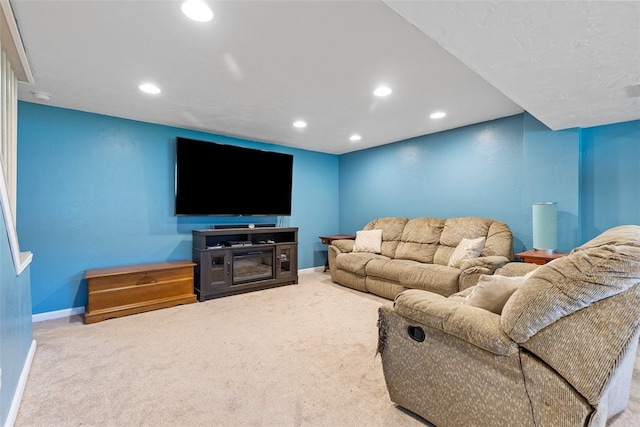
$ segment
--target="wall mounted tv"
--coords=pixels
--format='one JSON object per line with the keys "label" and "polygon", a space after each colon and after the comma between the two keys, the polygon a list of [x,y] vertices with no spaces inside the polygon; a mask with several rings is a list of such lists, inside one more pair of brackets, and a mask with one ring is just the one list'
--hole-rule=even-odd
{"label": "wall mounted tv", "polygon": [[293,155],[177,137],[176,141],[175,208],[175,215],[206,216],[291,216]]}

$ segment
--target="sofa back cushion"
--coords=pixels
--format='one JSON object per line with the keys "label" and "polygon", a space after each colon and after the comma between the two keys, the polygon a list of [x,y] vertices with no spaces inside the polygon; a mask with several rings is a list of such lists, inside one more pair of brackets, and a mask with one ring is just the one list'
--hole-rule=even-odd
{"label": "sofa back cushion", "polygon": [[[511,297],[504,306],[501,318],[501,324],[505,332],[516,342],[524,343],[541,330],[559,320],[589,306],[594,303],[621,293],[633,286],[640,286],[640,226],[630,225],[612,228],[591,241],[572,251],[568,256],[556,259],[536,269],[528,279]],[[639,307],[635,319],[628,320],[637,322],[640,315]]]}
{"label": "sofa back cushion", "polygon": [[480,256],[504,256],[511,260],[514,258],[513,245],[513,235],[511,229],[504,223],[500,221],[492,221],[489,226],[485,246]]}
{"label": "sofa back cushion", "polygon": [[444,228],[445,220],[437,218],[427,217],[421,217],[409,220],[405,226],[395,254],[395,259],[403,259],[432,264],[436,250],[437,250],[441,234]]}
{"label": "sofa back cushion", "polygon": [[402,234],[406,224],[409,220],[404,217],[381,217],[383,218],[378,218],[371,221],[364,227],[364,230],[369,230],[378,229],[382,230],[382,240],[380,253],[385,256],[392,258],[394,258],[398,244],[401,240]]}
{"label": "sofa back cushion", "polygon": [[502,222],[491,219],[476,217],[460,217],[445,220],[444,227],[440,237],[439,244],[433,259],[433,263],[443,265],[447,265],[456,248],[463,239],[476,239],[482,237],[486,237],[484,247],[479,256],[491,256],[495,255],[507,257],[509,259],[513,259],[513,237],[510,228]]}

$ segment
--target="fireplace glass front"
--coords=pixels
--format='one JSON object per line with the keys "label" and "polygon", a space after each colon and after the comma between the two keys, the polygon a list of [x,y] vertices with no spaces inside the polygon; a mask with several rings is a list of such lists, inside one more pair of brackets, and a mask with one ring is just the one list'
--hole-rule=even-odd
{"label": "fireplace glass front", "polygon": [[256,251],[236,252],[233,256],[232,268],[233,272],[233,285],[262,280],[274,279],[273,262],[273,248]]}

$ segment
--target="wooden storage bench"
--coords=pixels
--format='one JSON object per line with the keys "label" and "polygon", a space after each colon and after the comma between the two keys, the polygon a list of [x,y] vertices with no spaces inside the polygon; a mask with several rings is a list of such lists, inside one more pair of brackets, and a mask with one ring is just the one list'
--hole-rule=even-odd
{"label": "wooden storage bench", "polygon": [[84,276],[87,280],[88,298],[85,313],[85,323],[93,323],[110,318],[121,317],[126,315],[195,302],[196,298],[194,291],[194,269],[195,263],[185,260],[117,267],[86,270]]}

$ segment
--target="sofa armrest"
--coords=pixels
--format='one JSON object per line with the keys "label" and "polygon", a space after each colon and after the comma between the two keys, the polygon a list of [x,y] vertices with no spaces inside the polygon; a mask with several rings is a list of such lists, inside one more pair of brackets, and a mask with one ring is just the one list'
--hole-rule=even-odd
{"label": "sofa armrest", "polygon": [[540,267],[540,265],[533,264],[529,263],[519,262],[509,262],[502,267],[496,270],[495,274],[501,275],[509,277],[523,276]]}
{"label": "sofa armrest", "polygon": [[449,298],[427,291],[411,289],[403,292],[396,297],[393,310],[399,315],[428,327],[440,330],[456,337],[482,349],[497,355],[510,355],[519,351],[519,346],[506,335],[500,324],[500,316],[484,309],[464,304],[463,299],[459,298]]}
{"label": "sofa armrest", "polygon": [[471,268],[482,267],[487,268],[493,272],[497,269],[502,267],[509,262],[509,259],[503,256],[487,256],[485,257],[470,258],[463,261],[460,268],[463,272],[464,271]]}
{"label": "sofa armrest", "polygon": [[335,276],[336,267],[335,265],[337,256],[343,253],[347,253],[352,252],[355,242],[354,240],[344,239],[339,239],[337,240],[333,240],[328,247],[328,256],[327,263],[331,272],[332,280],[337,283]]}
{"label": "sofa armrest", "polygon": [[344,239],[341,239],[337,240],[333,240],[331,244],[331,246],[332,246],[336,247],[339,251],[340,253],[351,252],[353,251],[353,249],[355,242],[354,240]]}
{"label": "sofa armrest", "polygon": [[480,257],[467,259],[462,262],[461,267],[461,273],[459,277],[458,283],[460,291],[468,288],[477,284],[480,275],[484,274],[491,275],[498,269],[509,263],[509,259],[502,256],[488,256],[484,257]]}

